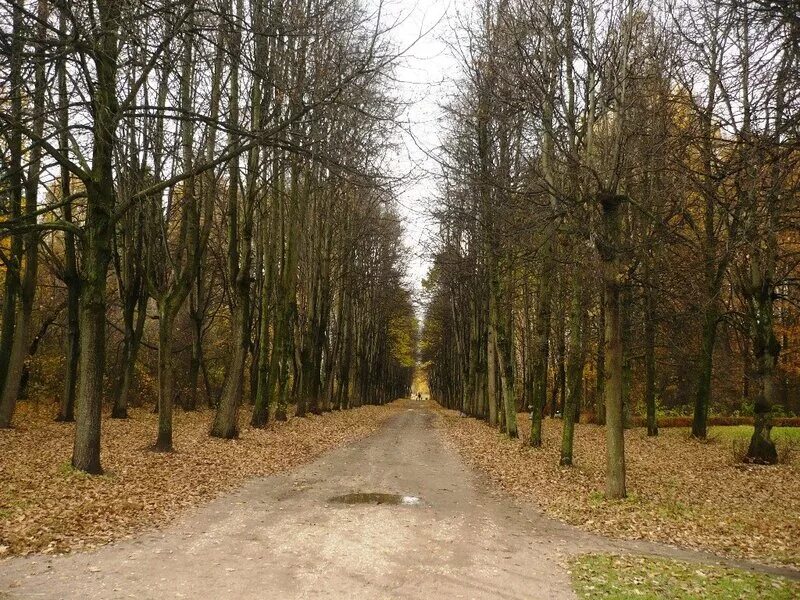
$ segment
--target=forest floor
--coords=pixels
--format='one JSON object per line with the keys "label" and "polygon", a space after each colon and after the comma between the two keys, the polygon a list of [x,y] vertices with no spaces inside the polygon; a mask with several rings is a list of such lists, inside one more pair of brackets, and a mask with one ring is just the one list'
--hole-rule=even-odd
{"label": "forest floor", "polygon": [[181,514],[186,509],[210,499],[254,477],[278,473],[310,461],[325,452],[369,435],[400,408],[396,406],[365,406],[356,409],[271,424],[263,430],[249,427],[249,410],[241,410],[241,435],[230,442],[209,437],[212,411],[175,412],[174,453],[158,453],[151,450],[157,432],[157,415],[146,409],[131,409],[129,420],[104,419],[101,458],[105,474],[94,478],[72,469],[70,463],[75,424],[55,423],[53,407],[26,403],[19,406],[14,429],[0,431],[0,557],[36,552],[53,553],[90,548],[136,533],[145,528],[163,525]]}
{"label": "forest floor", "polygon": [[502,489],[535,504],[548,515],[590,531],[617,538],[645,540],[704,550],[724,555],[800,567],[800,457],[796,453],[777,466],[747,466],[736,459],[742,443],[737,432],[714,431],[706,443],[690,439],[685,429],[661,429],[658,437],[647,437],[644,429],[632,429],[625,432],[628,499],[612,502],[604,499],[605,461],[605,430],[592,424],[576,426],[573,467],[559,467],[562,420],[544,419],[542,449],[527,447],[530,430],[529,415],[518,414],[521,440],[510,440],[483,422],[459,416],[458,412],[439,409],[440,424],[461,455]]}
{"label": "forest floor", "polygon": [[[797,572],[644,542],[618,541],[579,530],[514,501],[481,473],[470,468],[438,428],[443,420],[430,407],[405,400],[376,411],[375,416],[390,416],[374,434],[340,447],[307,464],[284,473],[250,480],[240,487],[182,515],[167,526],[85,552],[55,556],[33,555],[0,561],[0,598],[136,599],[163,598],[429,598],[574,599],[573,580],[584,598],[597,597],[583,593],[606,576],[605,588],[617,589],[628,582],[609,578],[593,563],[575,562],[579,556],[651,556],[688,561],[694,573],[720,564],[773,575],[788,575],[791,579],[768,579],[790,595],[800,591]],[[367,504],[346,504],[337,500],[343,494],[358,494]],[[389,503],[369,493],[396,494],[400,504]]]}

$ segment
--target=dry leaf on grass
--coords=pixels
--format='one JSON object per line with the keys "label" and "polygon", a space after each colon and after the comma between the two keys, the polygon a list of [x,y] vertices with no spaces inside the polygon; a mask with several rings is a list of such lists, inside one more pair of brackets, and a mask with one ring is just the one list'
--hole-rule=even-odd
{"label": "dry leaf on grass", "polygon": [[69,467],[75,425],[55,423],[50,411],[25,404],[19,407],[16,430],[0,430],[0,551],[0,556],[38,552],[60,552],[99,545],[151,526],[163,524],[186,509],[238,485],[248,478],[284,471],[311,460],[329,450],[370,434],[399,409],[400,405],[372,406],[270,424],[265,430],[254,429],[245,424],[249,415],[242,411],[241,438],[229,442],[208,436],[212,414],[208,411],[175,414],[175,453],[153,453],[149,448],[155,440],[157,417],[148,410],[133,409],[128,420],[104,419],[102,448],[103,476],[91,477]]}
{"label": "dry leaf on grass", "polygon": [[[800,466],[797,462],[769,467],[745,467],[734,463],[729,445],[721,442],[699,442],[688,438],[681,429],[663,429],[657,438],[648,438],[642,429],[627,430],[625,436],[629,499],[621,501],[606,501],[603,496],[605,472],[605,429],[594,425],[576,425],[574,467],[558,467],[561,430],[561,420],[544,419],[543,428],[543,448],[532,449],[522,441],[508,439],[481,421],[459,417],[456,411],[439,410],[441,427],[468,462],[475,466],[506,491],[535,502],[545,513],[588,530],[619,538],[658,541],[691,548],[708,550],[724,555],[764,560],[800,567]],[[520,431],[527,435],[531,427],[528,414],[519,414]]]}

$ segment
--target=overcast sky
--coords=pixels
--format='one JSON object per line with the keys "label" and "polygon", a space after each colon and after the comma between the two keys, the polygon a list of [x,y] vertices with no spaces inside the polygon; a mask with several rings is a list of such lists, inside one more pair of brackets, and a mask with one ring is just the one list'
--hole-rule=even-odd
{"label": "overcast sky", "polygon": [[451,55],[446,43],[458,0],[385,0],[383,21],[387,23],[399,22],[390,34],[400,48],[412,47],[402,59],[397,70],[398,92],[401,98],[409,104],[404,116],[403,132],[399,134],[399,148],[394,167],[400,171],[410,173],[413,180],[402,187],[399,199],[401,212],[405,223],[405,242],[413,250],[409,276],[415,288],[419,290],[422,278],[426,275],[430,263],[424,248],[434,226],[428,215],[429,208],[436,193],[436,180],[433,175],[438,171],[436,163],[427,156],[428,152],[434,151],[439,142],[440,105],[445,98],[457,65]]}

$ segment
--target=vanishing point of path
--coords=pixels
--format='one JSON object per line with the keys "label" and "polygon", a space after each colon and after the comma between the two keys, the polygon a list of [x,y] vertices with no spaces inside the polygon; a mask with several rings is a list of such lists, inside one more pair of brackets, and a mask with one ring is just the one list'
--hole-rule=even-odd
{"label": "vanishing point of path", "polygon": [[[175,599],[405,598],[434,599],[445,598],[550,599],[574,598],[565,564],[569,555],[589,551],[634,552],[713,562],[712,556],[676,550],[656,544],[616,542],[588,534],[540,515],[532,506],[520,506],[493,493],[441,438],[433,426],[434,415],[422,406],[398,413],[375,434],[287,474],[258,479],[191,512],[164,529],[102,547],[96,551],[56,557],[37,556],[0,561],[0,599]],[[420,505],[348,505],[330,501],[331,497],[358,492],[394,493],[420,497]]]}

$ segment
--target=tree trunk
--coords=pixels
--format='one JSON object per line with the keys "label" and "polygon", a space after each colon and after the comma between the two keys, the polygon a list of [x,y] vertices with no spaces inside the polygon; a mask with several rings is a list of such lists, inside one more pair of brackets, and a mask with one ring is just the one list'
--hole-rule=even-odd
{"label": "tree trunk", "polygon": [[[64,384],[57,421],[68,422],[74,421],[74,410],[78,378],[78,368],[80,356],[79,335],[79,307],[80,285],[77,263],[75,236],[73,232],[68,231],[64,233],[64,280],[67,290],[67,303]],[[67,74],[66,59],[59,62],[58,78],[59,100],[59,137],[60,151],[64,157],[69,157],[69,98],[67,88]],[[60,171],[60,184],[61,198],[69,198],[71,191],[70,172],[63,164]],[[60,32],[63,40],[67,35],[66,10],[60,10]],[[66,203],[63,210],[63,218],[65,222],[72,223],[72,204]]]}
{"label": "tree trunk", "polygon": [[188,380],[188,395],[183,404],[183,409],[190,412],[197,409],[197,401],[200,372],[203,359],[203,351],[202,344],[205,301],[203,290],[203,272],[201,267],[196,274],[189,296],[189,316],[192,338],[192,344]]}
{"label": "tree trunk", "polygon": [[[100,459],[101,413],[105,356],[105,326],[106,320],[105,285],[107,268],[110,257],[110,242],[106,235],[99,235],[102,241],[88,253],[84,268],[86,272],[81,290],[81,314],[80,325],[81,339],[80,378],[76,408],[76,426],[72,462],[73,467],[91,474],[102,474]],[[98,227],[99,233],[104,234],[103,228]]]}
{"label": "tree trunk", "polygon": [[237,437],[239,432],[238,423],[238,415],[242,396],[243,374],[248,352],[247,333],[249,329],[247,321],[247,302],[240,302],[235,308],[233,321],[236,333],[236,342],[233,356],[225,382],[211,431],[211,436],[229,439]]}
{"label": "tree trunk", "polygon": [[565,467],[573,464],[574,426],[578,416],[578,407],[582,388],[584,365],[584,348],[583,339],[585,303],[584,302],[585,294],[583,290],[582,279],[583,275],[576,265],[572,289],[572,303],[569,326],[570,335],[567,371],[567,383],[568,389],[563,408],[563,425],[560,464]]}
{"label": "tree trunk", "polygon": [[[510,438],[518,438],[517,415],[517,408],[514,390],[514,378],[513,305],[510,299],[504,308],[503,315],[499,314],[501,306],[498,298],[494,308],[497,313],[497,321],[500,325],[496,339],[498,346],[497,355],[503,393],[503,404],[504,430]],[[508,288],[513,289],[513,280],[508,282]],[[498,286],[497,291],[499,296],[502,288]]]}
{"label": "tree trunk", "polygon": [[630,427],[631,418],[630,417],[632,409],[631,404],[631,392],[633,371],[632,344],[632,327],[633,291],[631,285],[623,285],[620,292],[621,304],[620,312],[621,324],[621,339],[623,356],[622,379],[622,391],[623,425],[626,429]]}
{"label": "tree trunk", "polygon": [[146,311],[147,297],[141,292],[136,307],[137,313],[134,321],[134,312],[126,310],[124,317],[124,337],[121,374],[115,392],[111,418],[126,419],[128,415],[128,407],[130,394],[135,376],[137,360],[143,334]]}
{"label": "tree trunk", "polygon": [[[265,248],[265,267],[268,271],[261,296],[261,328],[258,361],[258,372],[257,391],[251,419],[251,426],[262,428],[267,424],[269,418],[270,400],[269,376],[270,372],[270,327],[271,315],[269,310],[272,281],[271,277],[273,256],[272,251]],[[272,244],[268,243],[264,234],[261,243],[272,248]]]}
{"label": "tree trunk", "polygon": [[606,498],[611,499],[618,499],[626,497],[624,443],[623,402],[623,352],[621,334],[620,293],[620,274],[618,252],[620,232],[620,205],[624,197],[608,194],[600,194],[599,198],[602,209],[603,236],[598,241],[598,249],[601,260],[603,280],[603,296],[605,319],[605,394],[607,454]]}
{"label": "tree trunk", "polygon": [[601,292],[599,304],[599,313],[597,325],[597,349],[595,362],[596,372],[595,395],[595,422],[599,425],[605,425],[605,381],[606,377],[605,370],[605,305]]}
{"label": "tree trunk", "polygon": [[[23,97],[22,63],[24,50],[23,11],[22,3],[13,3],[11,41],[11,57],[9,73],[10,113],[15,125],[21,126],[11,128],[9,148],[10,162],[7,175],[8,181],[8,193],[10,201],[9,212],[10,219],[20,219],[22,212],[22,200],[23,190],[22,173],[23,143],[22,139]],[[2,331],[0,331],[0,395],[3,392],[13,351],[17,300],[20,284],[23,250],[23,235],[13,234],[11,241],[9,265],[5,268],[5,293],[2,320]]]}
{"label": "tree trunk", "polygon": [[763,464],[775,464],[778,460],[777,450],[774,442],[771,438],[772,420],[771,412],[774,404],[776,391],[774,376],[774,370],[780,347],[774,335],[767,334],[765,347],[759,350],[760,356],[756,356],[757,368],[757,383],[759,391],[754,403],[754,430],[751,438],[746,457],[748,462]]}
{"label": "tree trunk", "polygon": [[552,295],[552,287],[550,279],[552,271],[550,259],[546,256],[544,259],[546,266],[540,277],[539,290],[537,301],[537,307],[533,375],[534,379],[533,400],[533,406],[531,414],[531,429],[530,446],[539,448],[542,444],[542,418],[547,398],[547,381],[549,354],[549,342]]}
{"label": "tree trunk", "polygon": [[772,420],[771,412],[774,405],[777,393],[775,370],[781,348],[774,331],[774,316],[773,303],[774,285],[772,281],[774,266],[777,254],[777,243],[774,224],[772,222],[766,236],[768,241],[762,256],[751,256],[749,288],[745,292],[751,312],[750,324],[753,353],[755,360],[755,380],[757,393],[754,404],[754,429],[746,457],[747,462],[762,464],[775,464],[778,460],[775,444],[771,438]]}
{"label": "tree trunk", "polygon": [[[19,293],[19,305],[16,310],[13,341],[11,345],[0,401],[0,428],[10,427],[20,390],[28,350],[32,315],[36,289],[38,266],[38,252],[39,232],[33,229],[24,235],[24,266]],[[41,145],[35,144],[29,152],[29,166],[25,186],[25,208],[24,212],[26,224],[32,226],[36,223],[37,199],[41,165]],[[33,131],[36,138],[42,136],[44,127],[45,59],[43,50],[40,46],[35,61],[35,76],[32,112],[34,116],[33,121]],[[45,31],[44,27],[48,17],[48,4],[40,0],[38,7],[37,47],[44,43]],[[15,27],[15,36],[20,37],[24,34]],[[13,103],[20,101],[16,93]],[[17,18],[17,6],[13,11]],[[16,177],[19,186],[22,182]],[[18,263],[17,268],[23,267]],[[21,111],[17,116],[21,118]]]}
{"label": "tree trunk", "polygon": [[644,340],[645,397],[647,428],[647,436],[658,436],[658,430],[656,408],[656,373],[655,350],[656,323],[654,290],[649,282],[645,291]]}
{"label": "tree trunk", "polygon": [[93,135],[92,178],[87,183],[86,221],[84,227],[85,251],[80,301],[81,316],[80,320],[81,340],[80,379],[76,409],[76,427],[72,463],[75,468],[93,474],[103,473],[100,460],[101,412],[105,363],[106,279],[111,256],[111,243],[113,232],[111,216],[114,205],[114,187],[113,170],[117,104],[116,91],[117,58],[119,53],[118,34],[120,5],[116,2],[104,0],[97,3],[100,20],[98,34],[98,50],[94,56],[97,79],[93,95],[94,113]]}
{"label": "tree trunk", "polygon": [[695,395],[695,402],[691,436],[700,439],[707,439],[707,424],[711,395],[711,389],[713,366],[713,356],[717,330],[718,316],[716,308],[713,304],[706,308],[703,325],[700,358],[698,367],[697,384]]}
{"label": "tree trunk", "polygon": [[[497,392],[497,357],[496,353],[497,345],[497,334],[494,319],[490,317],[488,320],[487,351],[487,393],[490,415],[494,412],[494,425],[500,425],[500,417],[498,409]],[[490,315],[494,308],[494,300],[490,295],[489,302],[489,307]]]}
{"label": "tree trunk", "polygon": [[177,312],[168,299],[159,308],[159,328],[158,371],[159,392],[158,399],[158,434],[154,449],[161,452],[171,452],[173,448],[172,428],[174,395],[174,378],[172,358],[172,332]]}
{"label": "tree trunk", "polygon": [[68,296],[67,305],[67,323],[66,334],[64,387],[62,393],[57,421],[66,422],[71,422],[75,420],[74,411],[78,377],[78,368],[80,356],[79,305],[79,284],[74,259],[74,238],[71,243],[73,250],[73,260],[67,258],[68,270],[65,278]]}

